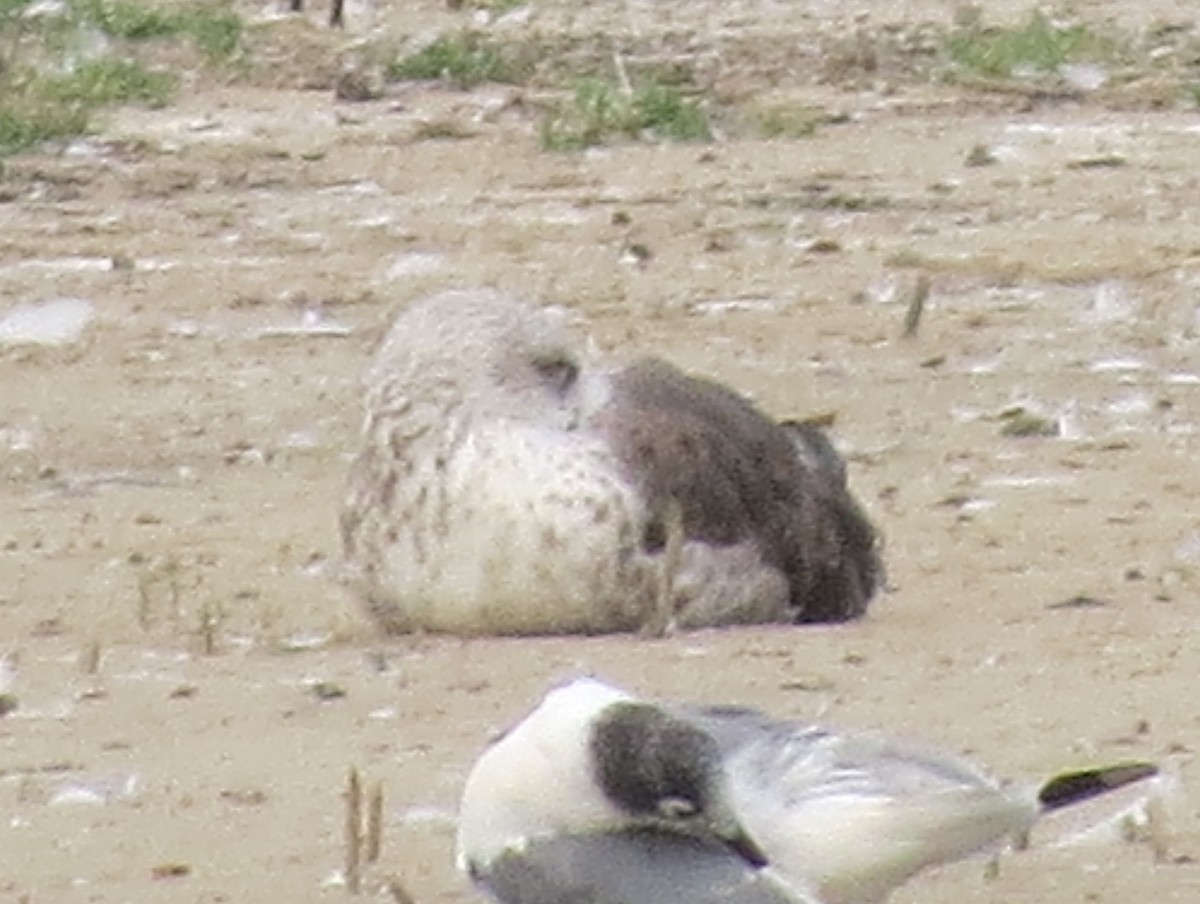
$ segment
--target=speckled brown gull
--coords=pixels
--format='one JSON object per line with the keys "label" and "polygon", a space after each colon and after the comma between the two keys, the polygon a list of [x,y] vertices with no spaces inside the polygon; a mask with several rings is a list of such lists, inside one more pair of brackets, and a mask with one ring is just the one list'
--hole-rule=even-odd
{"label": "speckled brown gull", "polygon": [[846,487],[844,464],[822,433],[805,425],[778,425],[732,389],[686,375],[663,361],[646,359],[612,372],[595,361],[560,313],[533,307],[489,290],[446,292],[413,304],[396,318],[366,377],[366,420],[341,519],[348,580],[378,624],[390,632],[429,631],[471,635],[617,632],[642,628],[660,619],[678,627],[847,620],[863,614],[881,578],[876,532]]}

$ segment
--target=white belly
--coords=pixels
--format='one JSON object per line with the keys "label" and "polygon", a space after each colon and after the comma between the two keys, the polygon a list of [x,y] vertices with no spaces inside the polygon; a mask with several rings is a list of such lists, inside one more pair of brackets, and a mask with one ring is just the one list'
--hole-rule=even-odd
{"label": "white belly", "polygon": [[577,435],[509,427],[474,434],[456,448],[439,470],[427,460],[404,493],[409,498],[393,512],[395,539],[383,548],[380,582],[399,606],[411,628],[459,633],[515,634],[606,631],[635,628],[643,622],[653,586],[650,564],[641,551],[641,510],[635,494],[621,481],[604,447]]}

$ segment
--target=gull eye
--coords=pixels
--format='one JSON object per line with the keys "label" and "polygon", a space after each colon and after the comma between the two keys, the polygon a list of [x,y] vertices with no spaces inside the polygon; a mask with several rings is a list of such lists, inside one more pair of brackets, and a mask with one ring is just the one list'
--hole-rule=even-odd
{"label": "gull eye", "polygon": [[699,807],[693,802],[680,797],[665,797],[656,802],[656,809],[660,817],[670,821],[684,821],[696,815],[699,811]]}
{"label": "gull eye", "polygon": [[556,393],[563,394],[575,384],[579,375],[579,367],[573,360],[561,355],[536,358],[532,361],[532,365],[534,369],[548,386]]}

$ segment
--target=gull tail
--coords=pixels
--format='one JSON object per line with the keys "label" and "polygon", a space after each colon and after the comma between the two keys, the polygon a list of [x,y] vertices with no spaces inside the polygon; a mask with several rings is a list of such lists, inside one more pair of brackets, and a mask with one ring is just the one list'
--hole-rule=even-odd
{"label": "gull tail", "polygon": [[1158,767],[1148,763],[1133,762],[1104,767],[1080,770],[1059,774],[1048,781],[1038,790],[1038,799],[1043,811],[1052,811],[1097,797],[1125,786],[1158,775]]}

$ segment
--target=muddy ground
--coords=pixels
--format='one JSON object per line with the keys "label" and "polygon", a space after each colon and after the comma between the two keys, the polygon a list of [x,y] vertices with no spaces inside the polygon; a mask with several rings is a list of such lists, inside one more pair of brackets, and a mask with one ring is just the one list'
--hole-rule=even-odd
{"label": "muddy ground", "polygon": [[[64,296],[88,300],[95,317],[77,343],[0,350],[0,642],[5,686],[19,707],[0,721],[0,900],[35,902],[256,902],[341,900],[342,787],[350,765],[385,785],[383,860],[368,873],[369,895],[394,878],[420,903],[476,900],[450,864],[454,805],[466,768],[490,734],[520,715],[553,679],[589,671],[646,691],[760,704],[780,714],[885,729],[966,753],[1016,779],[1102,759],[1168,759],[1198,788],[1200,647],[1200,122],[1192,110],[1122,97],[993,92],[891,75],[887,64],[825,67],[820,54],[862,25],[950,21],[952,3],[870,3],[567,5],[549,0],[505,28],[533,28],[692,48],[727,95],[758,91],[829,113],[811,137],[765,140],[732,133],[703,146],[627,144],[567,155],[540,150],[537,99],[518,88],[403,85],[365,104],[336,101],[328,81],[348,44],[382,34],[401,42],[471,18],[425,2],[403,8],[351,4],[346,37],[295,20],[262,27],[260,53],[278,52],[277,71],[254,79],[197,78],[167,110],[125,110],[69,152],[9,160],[0,205],[0,311]],[[863,622],[842,627],[713,631],[664,639],[378,640],[334,584],[337,506],[359,419],[357,381],[380,329],[397,307],[435,288],[482,283],[571,308],[614,355],[654,352],[737,385],[776,415],[830,414],[856,489],[886,536],[889,586]],[[899,902],[1195,902],[1200,889],[1195,793],[1179,801],[1168,855],[1157,864],[1145,846],[1042,847],[1008,860],[993,881],[973,862],[921,877],[896,895]],[[1188,19],[1187,3],[1077,2],[1077,13],[1134,27]],[[1055,437],[1006,437],[1007,412],[1019,406],[1059,426]],[[922,272],[932,287],[917,336],[902,338],[907,302]],[[992,165],[966,166],[976,146],[990,150]],[[991,4],[989,16],[1020,15],[1024,5]]]}

